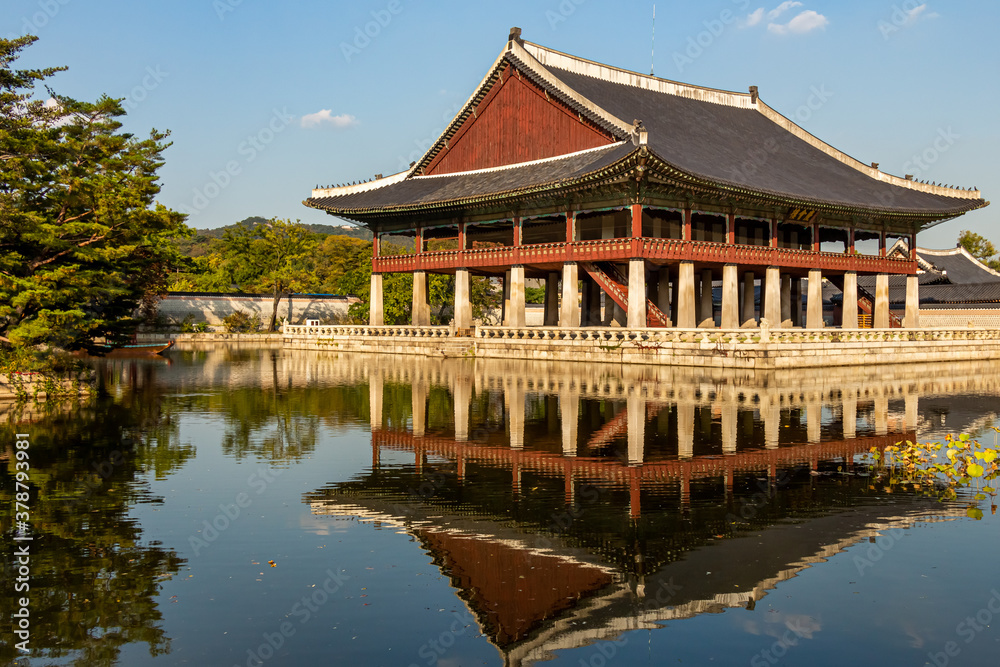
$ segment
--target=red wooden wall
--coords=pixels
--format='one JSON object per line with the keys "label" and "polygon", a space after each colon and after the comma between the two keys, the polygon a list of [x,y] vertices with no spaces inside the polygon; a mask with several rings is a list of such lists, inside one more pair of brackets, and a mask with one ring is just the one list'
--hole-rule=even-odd
{"label": "red wooden wall", "polygon": [[476,114],[469,117],[425,170],[425,174],[444,174],[499,166],[552,157],[614,143],[613,137],[560,103],[546,97],[545,92],[526,78],[520,78],[510,65],[503,74],[502,83],[497,82],[479,105]]}

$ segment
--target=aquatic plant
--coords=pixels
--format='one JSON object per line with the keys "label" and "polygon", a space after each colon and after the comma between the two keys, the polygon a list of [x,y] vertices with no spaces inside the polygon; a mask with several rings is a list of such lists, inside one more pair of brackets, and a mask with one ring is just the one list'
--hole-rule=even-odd
{"label": "aquatic plant", "polygon": [[969,517],[981,520],[983,513],[977,503],[990,497],[992,514],[996,514],[996,488],[991,484],[1000,474],[1000,449],[997,445],[996,436],[1000,429],[993,426],[994,442],[992,447],[985,446],[966,432],[955,437],[948,433],[943,442],[914,443],[908,440],[882,449],[873,446],[863,462],[868,464],[873,476],[872,487],[881,482],[889,493],[896,488],[908,489],[935,496],[942,500],[957,500],[961,491],[964,498],[971,492],[971,500],[967,512]]}

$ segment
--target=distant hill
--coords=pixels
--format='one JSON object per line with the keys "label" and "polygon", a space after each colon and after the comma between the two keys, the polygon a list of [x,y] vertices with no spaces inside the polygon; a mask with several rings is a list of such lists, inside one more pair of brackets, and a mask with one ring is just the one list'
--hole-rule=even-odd
{"label": "distant hill", "polygon": [[[315,233],[326,235],[338,235],[369,240],[373,238],[371,231],[363,227],[346,225],[338,226],[322,224],[302,224],[305,228]],[[196,235],[211,238],[221,239],[226,230],[235,228],[240,226],[253,227],[259,224],[266,223],[268,219],[258,216],[252,216],[231,225],[214,229],[195,229]]]}
{"label": "distant hill", "polygon": [[[193,238],[177,242],[178,247],[183,254],[192,257],[198,257],[204,255],[213,241],[222,239],[226,231],[242,226],[251,228],[259,224],[266,223],[268,219],[258,216],[252,216],[241,221],[224,227],[213,229],[196,229]],[[345,236],[365,240],[370,240],[374,237],[368,228],[345,225],[339,226],[320,224],[302,224],[306,229],[317,234]]]}

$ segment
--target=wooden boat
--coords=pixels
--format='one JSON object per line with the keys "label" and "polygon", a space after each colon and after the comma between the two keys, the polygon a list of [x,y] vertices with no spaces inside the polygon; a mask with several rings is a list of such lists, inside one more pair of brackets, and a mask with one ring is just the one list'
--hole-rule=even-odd
{"label": "wooden boat", "polygon": [[128,357],[141,357],[146,356],[159,355],[174,346],[174,340],[164,342],[138,343],[115,345],[99,345],[94,353],[98,356],[117,358]]}

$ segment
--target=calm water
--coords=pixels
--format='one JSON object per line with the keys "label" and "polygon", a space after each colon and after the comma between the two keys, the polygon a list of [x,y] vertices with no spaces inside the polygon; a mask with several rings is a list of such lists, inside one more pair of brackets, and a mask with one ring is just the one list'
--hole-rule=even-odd
{"label": "calm water", "polygon": [[[528,665],[543,661],[555,665],[1000,665],[1000,589],[998,520],[985,500],[983,520],[967,519],[968,499],[947,504],[873,486],[855,457],[871,447],[969,430],[992,444],[1000,406],[1000,367],[986,363],[753,374],[682,369],[380,357],[253,349],[174,352],[167,361],[114,360],[99,365],[107,396],[89,403],[18,412],[0,404],[3,466],[0,505],[5,551],[1,603],[5,620],[15,612],[14,433],[30,434],[31,493],[30,655],[22,665]],[[0,636],[0,661],[18,659],[8,628]]]}

